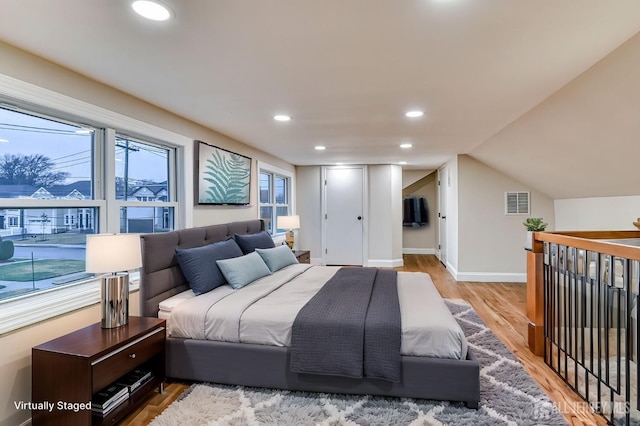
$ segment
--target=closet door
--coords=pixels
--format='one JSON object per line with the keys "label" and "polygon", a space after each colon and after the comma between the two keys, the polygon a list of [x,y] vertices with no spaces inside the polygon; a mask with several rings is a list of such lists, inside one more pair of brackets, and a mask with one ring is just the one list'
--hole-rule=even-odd
{"label": "closet door", "polygon": [[328,265],[363,265],[364,201],[364,167],[352,167],[326,168],[324,184],[325,200],[324,218],[325,240],[324,263]]}

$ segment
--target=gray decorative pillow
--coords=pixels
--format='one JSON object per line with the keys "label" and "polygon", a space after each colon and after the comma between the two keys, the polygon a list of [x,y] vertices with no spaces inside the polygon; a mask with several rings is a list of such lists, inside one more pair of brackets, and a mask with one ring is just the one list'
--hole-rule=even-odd
{"label": "gray decorative pillow", "polygon": [[216,260],[225,259],[242,256],[244,254],[233,238],[227,240],[189,249],[176,249],[176,256],[181,269],[191,288],[196,296],[212,290],[227,283],[216,263]]}
{"label": "gray decorative pillow", "polygon": [[239,289],[258,279],[271,274],[270,270],[262,259],[257,253],[253,252],[241,257],[216,261],[217,264],[229,285],[235,289]]}
{"label": "gray decorative pillow", "polygon": [[255,250],[262,258],[272,273],[289,265],[298,263],[298,261],[290,248],[286,245],[282,245],[273,248],[265,249],[256,248]]}
{"label": "gray decorative pillow", "polygon": [[267,231],[263,231],[253,234],[235,234],[234,238],[244,254],[247,254],[255,251],[256,248],[266,249],[275,247],[273,240],[270,235]]}

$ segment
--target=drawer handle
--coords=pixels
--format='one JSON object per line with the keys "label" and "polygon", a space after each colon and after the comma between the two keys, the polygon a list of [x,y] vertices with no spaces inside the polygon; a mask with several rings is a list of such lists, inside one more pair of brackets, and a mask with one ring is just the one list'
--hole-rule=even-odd
{"label": "drawer handle", "polygon": [[137,358],[136,357],[136,354],[134,353],[130,354],[129,353],[129,357],[133,359]]}

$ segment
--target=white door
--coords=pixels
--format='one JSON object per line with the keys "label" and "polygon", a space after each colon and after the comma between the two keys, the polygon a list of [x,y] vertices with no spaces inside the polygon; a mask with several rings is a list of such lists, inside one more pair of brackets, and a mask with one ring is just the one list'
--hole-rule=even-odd
{"label": "white door", "polygon": [[446,267],[447,257],[447,247],[446,207],[447,177],[447,171],[446,167],[439,168],[437,177],[438,181],[438,233],[439,237],[438,246],[439,259]]}
{"label": "white door", "polygon": [[363,265],[364,181],[364,167],[359,167],[339,168],[325,168],[325,222],[325,265]]}

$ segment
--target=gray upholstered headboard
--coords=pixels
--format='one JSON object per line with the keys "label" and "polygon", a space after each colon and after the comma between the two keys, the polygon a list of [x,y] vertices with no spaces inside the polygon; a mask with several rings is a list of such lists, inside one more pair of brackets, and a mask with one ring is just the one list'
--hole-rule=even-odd
{"label": "gray upholstered headboard", "polygon": [[141,235],[142,257],[143,264],[140,273],[140,315],[157,317],[160,302],[176,294],[189,289],[187,281],[183,275],[176,258],[175,253],[176,248],[183,249],[197,247],[231,238],[235,234],[250,234],[259,232],[264,229],[264,222],[258,219],[232,223],[185,229],[166,233],[148,234]]}

